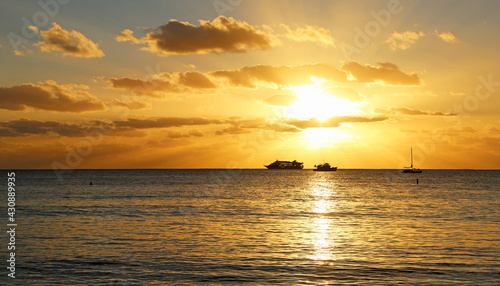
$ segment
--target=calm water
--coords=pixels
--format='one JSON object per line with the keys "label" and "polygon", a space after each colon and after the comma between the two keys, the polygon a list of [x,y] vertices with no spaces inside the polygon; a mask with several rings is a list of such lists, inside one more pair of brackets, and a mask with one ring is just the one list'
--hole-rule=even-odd
{"label": "calm water", "polygon": [[[191,285],[199,284],[308,285],[342,284],[367,285],[417,284],[432,285],[500,285],[500,171],[462,171],[426,170],[421,174],[401,174],[396,171],[378,170],[340,170],[336,172],[316,172],[305,170],[79,170],[65,176],[61,183],[52,171],[17,171],[17,279],[8,278],[4,263],[0,284],[27,285]],[[7,259],[5,230],[7,217],[4,213],[1,247],[2,262]],[[2,208],[6,208],[7,192],[2,188]],[[7,172],[2,170],[2,180],[7,186]]]}

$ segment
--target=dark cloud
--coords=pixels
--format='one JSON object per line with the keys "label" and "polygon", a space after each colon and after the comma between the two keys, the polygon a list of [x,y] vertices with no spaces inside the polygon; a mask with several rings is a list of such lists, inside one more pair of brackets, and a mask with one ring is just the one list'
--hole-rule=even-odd
{"label": "dark cloud", "polygon": [[[110,136],[142,137],[147,135],[144,131],[148,129],[155,129],[194,126],[205,126],[209,125],[218,126],[224,126],[224,129],[216,131],[216,135],[249,133],[253,130],[271,130],[277,132],[295,133],[302,131],[288,123],[270,123],[264,118],[247,119],[236,117],[231,117],[223,120],[215,119],[209,119],[197,117],[186,118],[176,117],[164,117],[160,118],[130,118],[123,120],[108,121],[100,120],[85,121],[72,123],[53,121],[44,121],[28,119],[21,119],[4,122],[0,122],[0,137],[19,137],[33,135],[47,135],[69,137],[84,137],[98,133]],[[204,136],[201,132],[196,130],[192,130],[186,133],[176,130],[167,132],[167,138],[176,138],[199,137]]]}
{"label": "dark cloud", "polygon": [[265,65],[259,65],[250,67],[246,67],[236,70],[216,71],[209,74],[213,76],[227,79],[230,86],[252,88],[256,88],[256,84],[260,82],[278,86],[304,85],[312,83],[311,77],[322,78],[328,80],[345,81],[347,76],[345,72],[341,71],[334,67],[323,64],[308,64],[310,65],[290,66],[283,66],[277,67]]}
{"label": "dark cloud", "polygon": [[50,134],[68,137],[80,137],[85,136],[84,132],[90,132],[91,127],[78,124],[66,123],[54,121],[45,121],[26,119],[22,118],[22,119],[5,122],[0,122],[0,134],[5,137],[13,137],[33,135],[45,135]]}
{"label": "dark cloud", "polygon": [[[44,41],[39,42],[34,46],[38,46],[42,51],[46,52],[59,51],[63,52],[63,55],[69,55],[77,57],[93,58],[94,57],[101,57],[105,56],[104,52],[99,49],[99,45],[90,40],[81,33],[77,31],[73,30],[71,32],[63,29],[57,23],[52,23],[52,28],[46,31],[40,31],[39,35],[44,38]],[[38,31],[36,27],[31,27],[36,31]]]}
{"label": "dark cloud", "polygon": [[89,94],[86,90],[89,87],[81,85],[57,85],[56,82],[50,80],[36,85],[30,83],[17,86],[7,87],[0,87],[0,109],[16,111],[24,111],[30,109],[34,109],[52,111],[80,113],[91,111],[105,110],[105,105],[101,101]]}
{"label": "dark cloud", "polygon": [[211,22],[200,20],[200,26],[195,26],[187,22],[180,22],[176,20],[170,20],[168,24],[160,26],[140,39],[136,38],[131,30],[125,30],[118,34],[116,38],[117,41],[129,41],[136,44],[145,44],[142,50],[158,53],[162,55],[179,55],[196,54],[219,53],[239,53],[244,52],[249,49],[265,50],[273,46],[274,42],[272,34],[252,26],[245,22],[236,20],[230,17],[219,16]]}
{"label": "dark cloud", "polygon": [[403,72],[395,65],[391,63],[377,63],[378,67],[367,65],[362,65],[356,62],[350,62],[343,65],[342,69],[347,72],[353,77],[355,81],[363,83],[379,83],[381,82],[390,85],[419,85],[421,84],[419,76],[415,73],[410,73],[410,74]]}
{"label": "dark cloud", "polygon": [[223,124],[225,122],[218,120],[212,119],[208,119],[196,117],[189,118],[171,117],[162,117],[164,118],[146,119],[139,119],[131,118],[124,120],[114,121],[114,125],[119,128],[141,129],[160,128],[177,127],[195,125]]}

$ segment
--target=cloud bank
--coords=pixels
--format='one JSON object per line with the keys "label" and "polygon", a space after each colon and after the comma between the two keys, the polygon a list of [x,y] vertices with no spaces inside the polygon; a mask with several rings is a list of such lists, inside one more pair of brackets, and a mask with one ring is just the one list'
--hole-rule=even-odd
{"label": "cloud bank", "polygon": [[0,109],[15,111],[25,111],[30,109],[52,111],[78,113],[101,110],[105,109],[105,104],[87,92],[88,87],[84,85],[58,85],[55,81],[49,80],[35,85],[30,83],[17,86],[7,87],[0,87]]}

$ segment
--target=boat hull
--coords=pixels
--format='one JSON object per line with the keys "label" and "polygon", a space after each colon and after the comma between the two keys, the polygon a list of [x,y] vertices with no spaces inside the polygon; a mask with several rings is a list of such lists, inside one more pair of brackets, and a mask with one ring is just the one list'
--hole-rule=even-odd
{"label": "boat hull", "polygon": [[337,167],[332,167],[334,168],[324,169],[313,169],[313,171],[337,171]]}
{"label": "boat hull", "polygon": [[296,160],[292,161],[282,161],[276,160],[276,161],[268,165],[263,165],[268,169],[285,169],[283,170],[292,169],[303,169],[303,163],[301,162],[297,162]]}
{"label": "boat hull", "polygon": [[303,167],[297,166],[284,167],[282,166],[272,166],[266,165],[268,166],[264,166],[268,169],[281,169],[285,170],[290,169],[303,169]]}
{"label": "boat hull", "polygon": [[409,169],[407,170],[403,170],[402,173],[422,173],[422,170]]}

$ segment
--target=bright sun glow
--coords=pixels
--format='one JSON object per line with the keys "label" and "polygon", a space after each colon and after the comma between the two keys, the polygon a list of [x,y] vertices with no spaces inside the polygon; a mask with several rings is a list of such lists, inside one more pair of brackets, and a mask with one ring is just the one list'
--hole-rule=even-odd
{"label": "bright sun glow", "polygon": [[305,119],[316,118],[322,121],[334,116],[342,116],[351,115],[360,112],[360,111],[356,109],[359,104],[348,100],[337,98],[333,96],[322,93],[321,89],[317,86],[313,85],[309,85],[305,86],[299,86],[293,88],[296,92],[298,99],[285,109],[287,113],[290,117],[301,119]]}
{"label": "bright sun glow", "polygon": [[302,131],[305,139],[305,144],[310,147],[314,148],[334,146],[340,141],[345,141],[351,139],[351,136],[343,133],[343,130],[336,128],[309,128]]}

